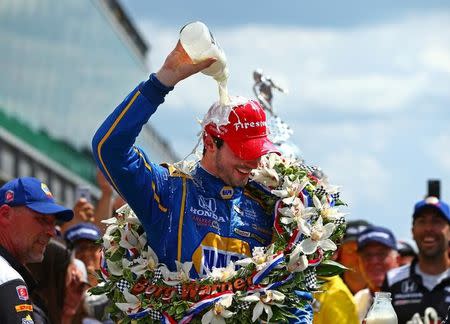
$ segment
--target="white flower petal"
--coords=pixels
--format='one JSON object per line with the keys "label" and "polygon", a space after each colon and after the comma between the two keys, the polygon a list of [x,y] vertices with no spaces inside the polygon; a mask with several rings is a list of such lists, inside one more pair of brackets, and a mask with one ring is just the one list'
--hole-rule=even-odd
{"label": "white flower petal", "polygon": [[336,226],[334,223],[328,223],[324,226],[323,227],[323,232],[322,239],[326,239],[330,237],[334,230]]}
{"label": "white flower petal", "polygon": [[309,238],[306,239],[300,243],[303,253],[304,253],[307,255],[313,254],[317,249],[318,243],[314,241]]}
{"label": "white flower petal", "polygon": [[262,313],[264,308],[264,304],[262,302],[258,302],[255,306],[253,310],[252,322],[254,322],[260,317]]}
{"label": "white flower petal", "polygon": [[241,301],[254,302],[256,302],[260,300],[259,295],[259,293],[256,293],[254,294],[240,298]]}
{"label": "white flower petal", "polygon": [[265,312],[267,313],[268,319],[267,317],[267,322],[269,323],[271,318],[273,315],[273,313],[270,306],[266,304],[263,305]]}
{"label": "white flower petal", "polygon": [[203,315],[201,322],[203,324],[208,324],[212,322],[214,316],[214,312],[212,308],[211,310],[210,310],[206,313]]}
{"label": "white flower petal", "polygon": [[329,239],[327,239],[319,242],[319,246],[325,251],[331,250],[333,251],[337,249],[337,247],[335,243]]}
{"label": "white flower petal", "polygon": [[137,312],[139,310],[135,307],[137,307],[137,305],[128,303],[115,303],[116,306],[125,313],[128,314],[132,314]]}

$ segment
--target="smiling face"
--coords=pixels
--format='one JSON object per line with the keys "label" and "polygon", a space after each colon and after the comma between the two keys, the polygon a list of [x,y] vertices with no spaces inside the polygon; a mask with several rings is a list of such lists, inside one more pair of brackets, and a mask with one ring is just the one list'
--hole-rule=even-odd
{"label": "smiling face", "polygon": [[211,136],[207,136],[204,141],[205,149],[205,153],[202,159],[202,165],[207,171],[223,180],[226,184],[235,187],[242,187],[246,185],[249,179],[251,171],[257,168],[261,159],[260,157],[253,160],[243,160],[236,156],[225,141],[219,149],[216,143],[212,140]]}
{"label": "smiling face", "polygon": [[447,220],[434,208],[426,208],[420,212],[420,214],[415,217],[412,229],[413,237],[419,250],[420,257],[431,260],[439,259],[447,253],[448,249],[448,243],[450,239],[450,226]]}
{"label": "smiling face", "polygon": [[51,237],[55,236],[55,217],[52,215],[47,215],[41,214],[23,206],[10,208],[10,210],[13,214],[11,220],[10,235],[16,257],[23,263],[31,263],[42,262],[47,245]]}
{"label": "smiling face", "polygon": [[241,159],[234,154],[229,147],[225,141],[224,144],[216,153],[215,156],[215,165],[217,172],[215,175],[222,179],[225,183],[231,186],[236,187],[242,187],[246,185],[249,179],[251,171],[256,168],[257,168],[260,162],[260,158],[248,161]]}

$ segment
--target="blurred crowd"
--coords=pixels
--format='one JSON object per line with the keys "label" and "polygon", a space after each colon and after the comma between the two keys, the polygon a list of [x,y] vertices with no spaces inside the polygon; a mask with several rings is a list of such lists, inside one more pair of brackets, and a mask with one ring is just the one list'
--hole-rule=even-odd
{"label": "blurred crowd", "polygon": [[[23,323],[111,323],[108,314],[109,301],[105,296],[88,294],[88,288],[96,286],[101,259],[101,246],[99,242],[105,230],[102,221],[114,216],[116,210],[125,203],[120,197],[115,196],[111,187],[99,171],[97,178],[98,186],[101,190],[101,196],[95,204],[87,197],[79,197],[71,211],[56,204],[49,189],[37,179],[31,178],[14,179],[0,188],[0,274],[0,323],[8,323],[21,318]],[[392,303],[400,323],[444,323],[450,303],[450,272],[449,268],[450,210],[447,203],[431,195],[413,205],[409,226],[412,230],[412,238],[397,239],[390,229],[361,219],[348,221],[345,235],[334,256],[335,260],[349,269],[340,275],[329,278],[318,278],[321,285],[315,294],[314,309],[314,323],[362,323],[373,301],[375,292],[384,291],[391,293]],[[1,310],[8,306],[8,302],[14,303],[16,312],[10,314]],[[399,216],[399,222],[404,222],[405,216]]]}

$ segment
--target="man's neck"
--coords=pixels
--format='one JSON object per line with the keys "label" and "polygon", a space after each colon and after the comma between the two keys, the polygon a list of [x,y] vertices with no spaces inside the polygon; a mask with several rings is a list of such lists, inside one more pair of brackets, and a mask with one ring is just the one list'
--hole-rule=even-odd
{"label": "man's neck", "polygon": [[1,246],[13,257],[19,262],[22,263],[22,260],[20,260],[19,256],[16,252],[14,248],[14,246],[9,238],[5,233],[1,232],[0,233],[0,246]]}
{"label": "man's neck", "polygon": [[424,273],[426,274],[435,275],[439,274],[447,270],[450,266],[450,260],[448,256],[449,255],[443,254],[442,256],[431,258],[427,258],[423,256],[419,255],[418,262],[419,269]]}

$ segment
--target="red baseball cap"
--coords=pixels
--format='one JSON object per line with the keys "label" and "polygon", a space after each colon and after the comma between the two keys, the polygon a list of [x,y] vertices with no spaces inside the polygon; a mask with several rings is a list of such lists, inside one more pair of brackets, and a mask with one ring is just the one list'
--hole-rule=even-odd
{"label": "red baseball cap", "polygon": [[217,127],[215,123],[210,123],[205,126],[205,131],[211,135],[224,140],[236,156],[244,160],[253,160],[269,153],[276,153],[280,155],[279,151],[273,143],[268,138],[268,133],[266,123],[266,116],[264,111],[258,102],[253,100],[248,100],[247,102],[234,106],[231,110],[228,116],[228,124]]}

